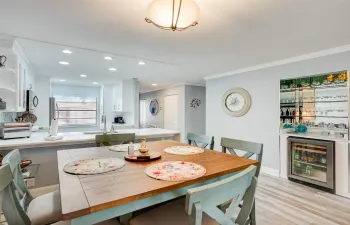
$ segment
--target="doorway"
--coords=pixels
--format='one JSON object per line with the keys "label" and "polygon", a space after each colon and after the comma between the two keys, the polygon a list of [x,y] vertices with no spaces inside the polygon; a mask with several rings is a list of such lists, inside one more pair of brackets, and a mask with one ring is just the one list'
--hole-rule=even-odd
{"label": "doorway", "polygon": [[179,97],[178,95],[172,95],[170,96],[165,96],[164,99],[164,129],[167,129],[177,131],[179,130],[178,123],[178,115],[179,107],[178,103]]}

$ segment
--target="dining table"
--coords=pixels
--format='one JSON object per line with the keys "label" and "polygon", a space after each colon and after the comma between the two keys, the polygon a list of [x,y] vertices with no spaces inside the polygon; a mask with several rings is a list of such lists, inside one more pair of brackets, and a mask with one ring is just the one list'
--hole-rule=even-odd
{"label": "dining table", "polygon": [[[164,152],[165,148],[173,146],[186,146],[187,144],[171,140],[165,140],[163,141],[147,142],[150,151],[155,151],[161,153],[161,158],[157,160],[148,162],[126,162],[122,168],[106,173],[91,175],[76,175],[64,172],[64,168],[66,164],[79,160],[93,158],[117,158],[124,159],[126,152],[121,152],[111,151],[108,146],[63,150],[57,152],[59,179],[59,183],[63,220],[70,220],[72,225],[84,225],[93,224],[117,217],[121,217],[121,223],[125,225],[131,217],[133,212],[186,195],[188,189],[210,183],[229,176],[247,168],[252,165],[258,166],[259,162],[255,160],[243,158],[213,150],[205,149],[203,153],[190,155],[181,155],[171,154]],[[145,169],[151,164],[168,161],[179,161],[196,163],[202,166],[207,170],[204,176],[195,179],[180,181],[167,181],[155,179],[150,177],[145,174]]]}

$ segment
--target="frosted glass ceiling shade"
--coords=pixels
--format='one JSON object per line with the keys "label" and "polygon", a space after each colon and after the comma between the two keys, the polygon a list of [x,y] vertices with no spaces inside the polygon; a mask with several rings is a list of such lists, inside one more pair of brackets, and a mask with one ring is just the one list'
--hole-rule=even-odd
{"label": "frosted glass ceiling shade", "polygon": [[198,24],[197,20],[198,20],[200,10],[197,4],[192,0],[154,0],[148,7],[146,21],[153,24],[158,27],[162,29],[171,30],[175,31],[176,30],[181,31]]}

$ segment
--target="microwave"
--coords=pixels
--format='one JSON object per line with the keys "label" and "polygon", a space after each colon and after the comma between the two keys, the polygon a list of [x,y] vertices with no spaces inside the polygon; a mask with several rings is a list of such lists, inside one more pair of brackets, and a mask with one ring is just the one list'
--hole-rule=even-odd
{"label": "microwave", "polygon": [[33,90],[26,90],[26,111],[28,111],[35,110],[35,109],[38,105],[39,101],[37,96],[34,94]]}

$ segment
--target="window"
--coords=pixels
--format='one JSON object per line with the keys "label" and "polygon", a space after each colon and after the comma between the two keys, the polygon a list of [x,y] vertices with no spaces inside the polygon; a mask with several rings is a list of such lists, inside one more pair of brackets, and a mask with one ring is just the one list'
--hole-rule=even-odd
{"label": "window", "polygon": [[58,114],[56,118],[58,118],[59,125],[97,125],[97,99],[83,99],[75,98],[71,99],[62,97],[56,98],[57,108],[57,114]]}
{"label": "window", "polygon": [[96,126],[98,122],[99,110],[100,87],[85,86],[64,84],[52,83],[52,95],[55,99],[56,103],[56,118],[58,118],[58,122],[59,126],[80,126],[84,125],[92,126]]}
{"label": "window", "polygon": [[146,125],[146,100],[140,100],[140,125],[141,127],[145,127]]}

